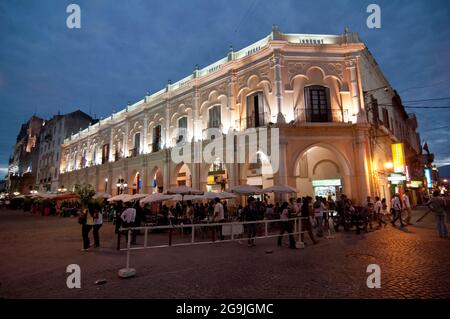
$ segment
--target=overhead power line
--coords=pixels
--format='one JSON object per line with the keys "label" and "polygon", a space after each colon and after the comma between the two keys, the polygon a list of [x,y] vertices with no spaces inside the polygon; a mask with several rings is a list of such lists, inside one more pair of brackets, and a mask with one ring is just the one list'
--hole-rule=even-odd
{"label": "overhead power line", "polygon": [[443,97],[441,98],[434,98],[426,99],[412,100],[404,101],[402,102],[409,103],[413,103],[420,102],[431,101],[448,100],[450,100],[450,97]]}
{"label": "overhead power line", "polygon": [[410,87],[408,88],[402,89],[398,91],[399,93],[406,92],[411,90],[428,88],[437,86],[445,83],[446,85],[450,80],[450,79],[446,79],[441,81],[435,82],[429,85],[423,86]]}

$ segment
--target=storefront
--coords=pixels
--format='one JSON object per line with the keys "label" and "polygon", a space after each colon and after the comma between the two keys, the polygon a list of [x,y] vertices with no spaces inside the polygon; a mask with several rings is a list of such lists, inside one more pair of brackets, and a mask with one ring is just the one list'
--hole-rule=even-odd
{"label": "storefront", "polygon": [[323,180],[314,180],[313,179],[312,184],[314,191],[314,196],[318,196],[328,198],[330,195],[334,201],[335,200],[339,198],[342,193],[342,183],[341,179],[325,179]]}

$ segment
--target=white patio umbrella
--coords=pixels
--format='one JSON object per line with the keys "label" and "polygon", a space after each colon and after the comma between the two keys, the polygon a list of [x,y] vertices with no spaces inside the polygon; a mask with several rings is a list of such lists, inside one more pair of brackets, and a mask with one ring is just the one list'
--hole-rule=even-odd
{"label": "white patio umbrella", "polygon": [[93,197],[93,198],[97,198],[95,199],[100,198],[107,199],[111,197],[108,193],[104,192],[97,192]]}
{"label": "white patio umbrella", "polygon": [[123,194],[119,194],[121,195],[117,195],[112,197],[107,200],[109,202],[125,201],[129,199],[128,198],[132,196],[133,195]]}
{"label": "white patio umbrella", "polygon": [[221,199],[233,199],[238,198],[238,196],[232,193],[227,192],[223,191],[225,192],[220,192],[219,194]]}
{"label": "white patio umbrella", "polygon": [[124,202],[132,202],[137,201],[144,198],[148,196],[150,194],[136,194],[132,195],[127,195],[129,196],[125,198]]}
{"label": "white patio umbrella", "polygon": [[197,189],[196,189],[183,185],[184,186],[179,186],[170,188],[167,192],[167,194],[171,194],[190,195],[198,195],[203,194],[203,192]]}
{"label": "white patio umbrella", "polygon": [[168,195],[160,193],[156,193],[147,196],[139,201],[143,204],[158,202],[160,202],[173,199],[174,195]]}
{"label": "white patio umbrella", "polygon": [[255,186],[249,185],[240,185],[230,188],[231,192],[243,195],[261,194],[263,191],[262,189]]}
{"label": "white patio umbrella", "polygon": [[296,193],[297,191],[296,189],[287,185],[276,185],[263,189],[264,194],[265,193]]}
{"label": "white patio umbrella", "polygon": [[205,199],[206,198],[202,195],[184,195],[182,200],[187,201],[201,201]]}
{"label": "white patio umbrella", "polygon": [[[225,199],[222,195],[221,193],[213,192],[205,192],[203,195],[204,198],[208,200],[213,200],[218,197],[218,198],[223,199]],[[237,195],[232,195],[235,196]]]}

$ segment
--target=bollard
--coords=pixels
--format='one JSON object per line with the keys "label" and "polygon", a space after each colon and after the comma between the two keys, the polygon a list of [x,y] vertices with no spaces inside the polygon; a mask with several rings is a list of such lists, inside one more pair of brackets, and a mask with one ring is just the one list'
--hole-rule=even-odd
{"label": "bollard", "polygon": [[297,242],[296,243],[296,248],[305,248],[305,245],[303,241],[302,243],[302,219],[300,216],[299,219],[298,225],[299,231],[299,238]]}
{"label": "bollard", "polygon": [[121,278],[130,278],[135,276],[136,275],[136,271],[134,268],[130,268],[130,262],[131,242],[131,237],[132,231],[130,227],[128,230],[127,253],[126,260],[126,268],[120,269],[118,273],[118,276]]}

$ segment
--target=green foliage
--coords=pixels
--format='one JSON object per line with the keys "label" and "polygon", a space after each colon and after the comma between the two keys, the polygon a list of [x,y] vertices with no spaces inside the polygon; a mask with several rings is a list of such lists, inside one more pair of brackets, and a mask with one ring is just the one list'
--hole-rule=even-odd
{"label": "green foliage", "polygon": [[87,184],[79,185],[81,184],[76,184],[75,187],[75,193],[80,196],[80,198],[82,205],[86,207],[96,193],[92,186],[93,185]]}

